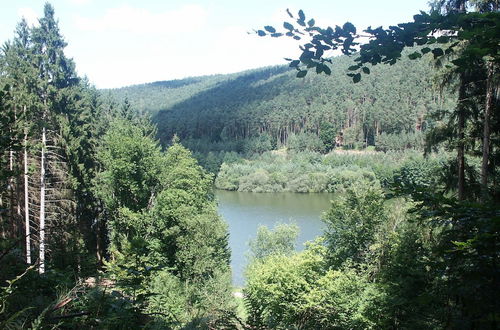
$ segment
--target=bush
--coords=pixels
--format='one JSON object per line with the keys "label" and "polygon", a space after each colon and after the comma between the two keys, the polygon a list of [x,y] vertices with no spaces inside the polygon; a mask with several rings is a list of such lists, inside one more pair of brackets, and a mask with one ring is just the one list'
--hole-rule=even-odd
{"label": "bush", "polygon": [[348,261],[352,261],[356,263],[362,263],[366,261],[370,246],[374,243],[378,227],[382,222],[385,217],[384,200],[384,196],[380,188],[377,184],[370,184],[356,183],[346,189],[344,194],[338,195],[336,199],[332,201],[331,208],[324,214],[323,219],[327,226],[325,236],[329,249],[329,261],[333,267],[339,267]]}
{"label": "bush", "polygon": [[322,262],[322,256],[309,251],[290,256],[280,255],[273,255],[263,259],[257,259],[249,265],[246,272],[247,282],[244,289],[245,301],[249,315],[248,322],[254,327],[281,328],[293,328],[302,323],[305,316],[303,312],[306,303],[305,296],[310,290],[312,285],[321,276]]}
{"label": "bush", "polygon": [[280,254],[270,256],[263,259],[257,259],[247,267],[247,284],[244,290],[245,298],[248,314],[248,323],[252,326],[258,328],[287,329],[364,329],[375,328],[374,323],[363,315],[363,308],[371,303],[374,287],[365,277],[354,270],[349,268],[335,271],[329,270],[325,261],[326,251],[320,240],[310,244],[305,251],[288,256]]}
{"label": "bush", "polygon": [[261,259],[273,255],[291,255],[295,250],[296,241],[299,234],[299,227],[294,224],[277,224],[273,230],[269,230],[266,226],[259,226],[256,238],[249,242],[250,252],[251,258]]}
{"label": "bush", "polygon": [[254,155],[247,161],[232,155],[236,160],[222,165],[215,181],[215,186],[220,189],[256,192],[281,192],[285,191],[306,193],[313,192],[341,192],[354,183],[358,182],[369,184],[379,181],[384,188],[390,187],[394,181],[404,177],[409,180],[410,172],[433,181],[442,180],[438,178],[434,169],[442,164],[442,156],[431,155],[426,158],[414,151],[379,153],[333,153],[326,155],[309,151],[287,153],[277,152],[267,152],[260,155]]}

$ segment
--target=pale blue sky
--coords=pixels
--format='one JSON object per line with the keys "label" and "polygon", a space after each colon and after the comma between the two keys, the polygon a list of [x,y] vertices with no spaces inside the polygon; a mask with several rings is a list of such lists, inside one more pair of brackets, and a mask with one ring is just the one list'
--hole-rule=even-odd
{"label": "pale blue sky", "polygon": [[[252,1],[222,0],[196,0],[190,1],[158,0],[54,0],[49,2],[54,6],[62,33],[69,44],[66,53],[75,60],[78,72],[89,77],[90,81],[100,88],[118,87],[132,84],[210,74],[235,72],[257,67],[284,63],[283,57],[292,57],[298,53],[297,45],[290,40],[261,38],[245,33],[268,24],[278,26],[287,18],[285,11],[287,7],[295,12],[302,8],[308,17],[314,17],[318,25],[335,25],[350,21],[360,28],[370,26],[385,26],[411,20],[412,16],[422,10],[428,10],[428,0],[301,0],[256,0]],[[12,38],[14,29],[21,16],[25,16],[29,22],[36,22],[36,17],[42,15],[44,0],[0,0],[0,43]]]}

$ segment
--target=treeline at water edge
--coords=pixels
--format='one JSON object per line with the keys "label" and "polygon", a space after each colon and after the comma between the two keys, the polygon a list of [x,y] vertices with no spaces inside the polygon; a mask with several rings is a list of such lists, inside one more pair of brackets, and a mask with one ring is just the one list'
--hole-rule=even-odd
{"label": "treeline at water edge", "polygon": [[[421,153],[413,151],[381,153],[373,152],[336,152],[325,155],[314,152],[291,152],[279,151],[277,152],[267,152],[246,159],[233,154],[226,155],[215,180],[215,185],[218,189],[255,192],[297,192],[302,193],[341,192],[356,182],[371,184],[377,181],[385,188],[389,188],[394,184],[424,184],[432,182],[438,183],[452,190],[456,168],[455,159],[451,153],[432,154],[426,157]],[[476,178],[480,164],[477,159],[470,158],[469,165],[476,170],[471,179]],[[449,169],[448,173],[443,172],[443,168]],[[476,187],[480,183],[475,181]]]}

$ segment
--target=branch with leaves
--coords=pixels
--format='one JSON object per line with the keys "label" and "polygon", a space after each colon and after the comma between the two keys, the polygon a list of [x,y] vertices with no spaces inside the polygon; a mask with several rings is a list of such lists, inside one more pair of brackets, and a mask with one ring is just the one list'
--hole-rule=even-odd
{"label": "branch with leaves", "polygon": [[[354,59],[357,63],[348,69],[353,73],[348,73],[355,83],[361,81],[361,73],[370,74],[368,65],[386,64],[393,65],[401,58],[403,49],[417,45],[422,46],[420,50],[414,52],[409,55],[409,59],[417,59],[428,53],[432,53],[435,59],[439,59],[453,52],[463,41],[467,41],[467,47],[451,63],[463,70],[473,61],[486,57],[497,65],[500,61],[500,13],[496,12],[478,13],[451,13],[447,15],[443,15],[436,11],[429,13],[422,12],[414,17],[414,22],[402,23],[385,29],[381,27],[374,28],[368,27],[362,35],[357,33],[356,27],[351,22],[347,22],[341,26],[323,28],[316,26],[314,19],[309,19],[306,23],[306,16],[301,9],[296,17],[287,9],[288,16],[295,21],[297,25],[285,21],[283,25],[284,31],[279,32],[272,26],[266,26],[262,29],[256,30],[256,34],[262,37],[268,36],[275,37],[286,36],[298,41],[307,41],[300,46],[302,53],[298,59],[285,59],[290,62],[289,66],[298,70],[297,77],[305,77],[309,69],[315,68],[316,73],[331,74],[331,70],[326,63],[332,63],[330,58],[325,56],[325,52],[339,50],[346,55],[359,55]],[[368,38],[368,42],[362,43],[361,38]]]}

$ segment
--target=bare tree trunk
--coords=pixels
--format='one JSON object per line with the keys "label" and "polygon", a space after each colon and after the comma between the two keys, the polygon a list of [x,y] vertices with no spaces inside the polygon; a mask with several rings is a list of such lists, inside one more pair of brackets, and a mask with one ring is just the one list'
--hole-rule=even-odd
{"label": "bare tree trunk", "polygon": [[103,262],[105,255],[105,245],[103,237],[103,217],[99,216],[97,221],[96,228],[96,245],[97,267],[101,268],[103,264]]}
{"label": "bare tree trunk", "polygon": [[465,100],[466,95],[465,94],[466,91],[465,86],[464,74],[461,74],[460,78],[459,97],[458,105],[459,109],[458,114],[458,142],[457,149],[458,179],[458,184],[457,188],[458,192],[458,200],[465,200],[465,148],[464,144],[465,136],[464,129],[465,131],[465,118],[464,107],[463,103]]}
{"label": "bare tree trunk", "polygon": [[100,231],[100,220],[98,220],[96,227],[96,251],[97,265],[98,269],[102,264],[101,244],[100,239],[101,232]]}
{"label": "bare tree trunk", "polygon": [[[28,191],[29,185],[28,178],[29,180],[28,173],[28,166],[27,143],[27,130],[25,127],[24,142],[24,201],[25,223],[25,228],[26,250],[26,260],[27,264],[31,264],[31,238],[30,227],[29,206],[29,196]],[[26,106],[24,110],[26,112]]]}
{"label": "bare tree trunk", "polygon": [[14,187],[14,178],[13,174],[14,168],[14,151],[10,150],[9,153],[9,169],[10,173],[9,182],[10,206],[9,204],[11,228],[12,232],[12,238],[16,238],[18,234],[18,230],[15,215],[14,196],[15,192]]}
{"label": "bare tree trunk", "polygon": [[[465,200],[465,132],[465,113],[464,104],[466,96],[465,76],[464,72],[460,74],[460,79],[458,111],[458,142],[457,149],[458,181],[457,189],[458,191],[458,200]],[[465,13],[465,1],[461,1],[456,4],[457,6],[457,10],[462,13]]]}
{"label": "bare tree trunk", "polygon": [[[0,226],[1,226],[0,230],[0,234],[3,240],[4,239],[6,238],[6,228],[3,216],[2,217],[2,212],[0,212]],[[3,200],[1,194],[0,196],[0,209],[4,208],[3,207]]]}
{"label": "bare tree trunk", "polygon": [[46,139],[46,129],[47,128],[43,127],[42,132],[42,144],[41,159],[40,190],[40,225],[39,240],[40,238],[39,247],[39,273],[42,274],[45,272],[45,161]]}
{"label": "bare tree trunk", "polygon": [[494,67],[492,62],[489,62],[487,66],[487,81],[486,100],[484,116],[483,129],[483,137],[481,174],[481,198],[484,202],[488,197],[488,164],[489,160],[490,138],[490,123],[489,123],[493,105],[494,97],[494,86],[493,81]]}

